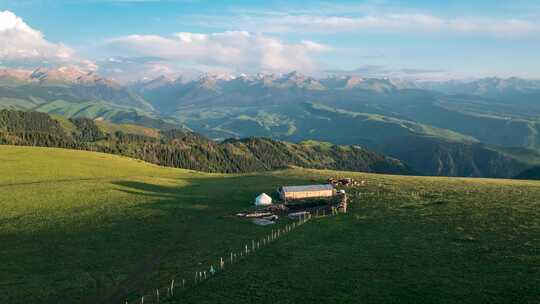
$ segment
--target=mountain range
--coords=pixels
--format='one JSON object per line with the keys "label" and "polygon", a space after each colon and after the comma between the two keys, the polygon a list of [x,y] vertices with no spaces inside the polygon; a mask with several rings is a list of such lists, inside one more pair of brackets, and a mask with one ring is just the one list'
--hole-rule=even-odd
{"label": "mountain range", "polygon": [[540,163],[540,139],[538,118],[540,114],[540,82],[536,80],[488,78],[470,81],[415,82],[386,79],[364,78],[356,75],[315,78],[295,72],[285,74],[227,75],[202,74],[198,79],[170,78],[165,76],[124,85],[101,77],[97,74],[72,68],[16,70],[0,70],[0,108],[38,111],[73,118],[83,117],[120,123],[132,123],[165,130],[181,127],[203,134],[214,140],[221,141],[229,138],[264,137],[293,142],[312,140],[341,145],[358,145],[401,160],[412,167],[418,173],[430,175],[511,177],[524,170]]}

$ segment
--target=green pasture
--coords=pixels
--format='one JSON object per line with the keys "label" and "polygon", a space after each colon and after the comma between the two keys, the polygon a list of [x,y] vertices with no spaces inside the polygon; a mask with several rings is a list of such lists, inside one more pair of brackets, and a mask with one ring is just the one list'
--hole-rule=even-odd
{"label": "green pasture", "polygon": [[530,181],[415,177],[294,169],[270,173],[239,175],[206,174],[185,170],[160,167],[132,159],[99,153],[46,148],[0,146],[0,303],[123,303],[126,298],[132,303],[142,293],[150,293],[157,287],[166,286],[172,278],[192,280],[194,273],[247,243],[269,233],[273,226],[260,227],[234,217],[234,213],[249,207],[254,197],[261,192],[272,193],[279,185],[321,182],[327,178],[344,176],[366,181],[364,186],[346,189],[352,199],[348,214],[313,220],[197,286],[177,291],[172,303],[436,303],[538,303],[540,293],[540,182]]}

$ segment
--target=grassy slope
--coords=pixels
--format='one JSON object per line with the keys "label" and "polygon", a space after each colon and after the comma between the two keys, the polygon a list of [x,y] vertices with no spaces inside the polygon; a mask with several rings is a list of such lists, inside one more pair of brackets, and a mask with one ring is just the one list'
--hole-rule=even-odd
{"label": "grassy slope", "polygon": [[212,131],[222,131],[230,136],[244,137],[249,136],[258,136],[275,137],[287,140],[300,141],[311,139],[321,140],[339,144],[376,144],[400,136],[408,135],[437,137],[444,140],[460,142],[476,142],[477,140],[472,137],[448,130],[388,116],[347,110],[319,103],[306,102],[301,104],[287,104],[286,108],[273,106],[245,107],[228,107],[212,106],[211,108],[191,109],[182,109],[177,115],[179,123],[185,123],[199,132],[212,136]]}
{"label": "grassy slope", "polygon": [[42,300],[52,303],[97,303],[96,299],[106,299],[118,293],[118,286],[127,286],[127,290],[143,290],[168,281],[176,274],[191,273],[200,263],[215,259],[216,255],[238,246],[269,229],[227,217],[232,212],[248,206],[256,193],[274,189],[285,181],[276,177],[211,175],[150,165],[139,161],[106,154],[56,149],[0,146],[0,211],[0,241],[2,245],[0,269],[0,297],[2,303],[32,303]]}
{"label": "grassy slope", "polygon": [[[537,303],[540,298],[540,194],[539,183],[504,180],[431,178],[362,175],[368,182],[368,186],[359,190],[350,191],[355,198],[351,209],[346,216],[314,220],[233,269],[217,276],[197,288],[183,292],[173,303],[252,303],[256,297],[258,303],[509,303]],[[301,174],[333,175],[332,172],[306,172]]]}
{"label": "grassy slope", "polygon": [[35,111],[53,114],[58,114],[68,118],[79,118],[77,117],[93,118],[102,117],[106,119],[111,119],[120,112],[125,111],[134,112],[143,115],[148,114],[140,110],[134,108],[103,102],[90,101],[86,102],[70,102],[62,100],[57,100],[55,101],[49,102],[33,109]]}
{"label": "grassy slope", "polygon": [[157,129],[137,125],[131,124],[118,124],[107,122],[109,121],[97,121],[95,122],[101,130],[106,133],[113,134],[118,131],[120,131],[127,134],[131,134],[142,135],[157,138],[161,137]]}
{"label": "grassy slope", "polygon": [[[117,303],[124,290],[146,290],[166,284],[171,278],[192,278],[192,273],[224,253],[268,232],[272,227],[258,227],[227,215],[246,207],[256,194],[262,191],[271,193],[278,185],[319,181],[337,173],[328,171],[292,170],[256,175],[212,175],[176,169],[164,168],[125,158],[104,154],[56,149],[0,146],[0,244],[0,297],[3,303]],[[313,221],[253,256],[198,287],[181,293],[178,299],[180,303],[250,303],[257,299],[260,303],[287,302],[356,302],[360,299],[371,302],[454,302],[458,301],[485,302],[533,301],[540,297],[537,287],[540,283],[540,183],[527,181],[484,180],[408,177],[346,173],[368,181],[346,216]]]}
{"label": "grassy slope", "polygon": [[51,101],[28,97],[22,98],[9,98],[0,96],[0,109],[8,109],[26,111],[34,111],[46,113],[60,119],[60,117],[69,118],[89,118],[91,119],[100,118],[121,123],[135,124],[155,128],[162,128],[169,129],[177,126],[168,122],[167,119],[159,119],[151,112],[142,110],[138,108],[114,104],[102,101],[69,101],[60,99]]}

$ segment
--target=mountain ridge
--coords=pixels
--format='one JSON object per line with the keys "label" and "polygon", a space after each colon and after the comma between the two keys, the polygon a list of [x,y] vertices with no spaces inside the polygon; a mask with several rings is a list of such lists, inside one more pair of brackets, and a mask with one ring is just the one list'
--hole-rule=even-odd
{"label": "mountain ridge", "polygon": [[[446,93],[392,80],[339,75],[320,78],[309,76],[296,72],[277,74],[258,73],[253,75],[205,74],[194,80],[164,76],[131,84],[127,86],[101,79],[96,73],[69,69],[57,70],[40,69],[33,71],[35,79],[22,84],[20,78],[28,77],[33,73],[19,71],[0,72],[0,108],[32,110],[74,118],[102,119],[118,123],[133,123],[163,129],[173,129],[182,126],[218,141],[230,138],[265,137],[292,142],[311,140],[325,141],[341,145],[359,145],[414,165],[419,173],[431,175],[484,176],[511,177],[535,162],[525,159],[536,159],[535,149],[540,149],[540,123],[535,120],[540,114],[540,105],[534,102],[536,84],[522,84],[523,80],[509,79],[505,85],[483,86],[507,90],[513,86],[528,87],[526,95],[494,93],[497,99],[486,93],[474,95]],[[512,153],[501,153],[503,147],[530,149],[516,161]],[[485,83],[500,83],[501,80],[487,79]],[[430,151],[439,157],[426,157],[426,151]],[[60,81],[58,75],[65,75],[66,80]],[[509,168],[504,175],[502,168]]]}
{"label": "mountain ridge", "polygon": [[65,119],[55,118],[43,113],[0,110],[0,144],[6,144],[69,148],[118,154],[140,159],[161,165],[209,172],[240,173],[275,170],[295,166],[320,169],[332,169],[399,174],[409,174],[413,171],[398,160],[384,156],[357,146],[340,146],[312,143],[296,144],[264,138],[233,139],[219,143],[185,129],[178,130],[161,131],[126,125],[116,125],[88,119]]}

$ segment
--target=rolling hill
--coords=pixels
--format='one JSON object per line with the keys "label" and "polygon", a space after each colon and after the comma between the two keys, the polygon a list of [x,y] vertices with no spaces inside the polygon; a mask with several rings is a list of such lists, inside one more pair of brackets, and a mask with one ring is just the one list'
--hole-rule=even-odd
{"label": "rolling hill", "polygon": [[359,145],[399,159],[412,165],[418,173],[429,175],[512,177],[531,165],[532,161],[516,160],[511,153],[500,153],[501,147],[529,149],[529,160],[537,159],[538,128],[535,116],[536,105],[531,108],[533,101],[523,104],[513,104],[510,97],[498,101],[488,100],[488,95],[475,95],[464,89],[471,94],[452,95],[450,91],[443,93],[424,84],[415,86],[399,85],[390,80],[378,79],[368,79],[352,76],[317,79],[296,73],[280,75],[270,75],[244,76],[235,78],[211,75],[202,76],[198,81],[186,82],[162,79],[136,85],[133,89],[152,103],[156,108],[196,131],[215,139],[234,137],[261,136],[296,142],[310,139],[348,145]]}
{"label": "rolling hill", "polygon": [[401,174],[410,174],[412,170],[398,160],[384,156],[357,146],[339,146],[314,141],[295,144],[264,138],[249,138],[238,140],[229,140],[219,143],[213,141],[203,136],[184,129],[164,131],[132,125],[120,125],[98,120],[82,119],[67,119],[60,117],[53,117],[43,113],[0,110],[0,143],[6,144],[69,148],[104,152],[128,156],[163,165],[209,172],[217,172],[236,173],[275,170],[295,166],[310,168],[330,169]]}
{"label": "rolling hill", "polygon": [[[86,118],[110,121],[121,124],[135,124],[163,130],[186,128],[217,141],[233,138],[260,137],[296,143],[311,140],[357,146],[399,159],[421,174],[434,175],[490,177],[512,177],[537,164],[540,138],[538,117],[540,110],[537,105],[538,85],[533,80],[491,78],[468,82],[413,83],[353,76],[332,76],[324,78],[313,78],[299,73],[243,75],[236,77],[229,75],[204,75],[195,80],[173,79],[161,77],[124,86],[91,73],[65,68],[53,70],[41,69],[33,71],[3,70],[0,74],[0,108],[31,110],[72,118]],[[509,150],[521,149],[518,156]]]}
{"label": "rolling hill", "polygon": [[[36,112],[0,111],[0,143],[9,144],[73,148],[124,155],[163,165],[204,171],[233,173],[272,170],[294,166],[385,173],[407,174],[414,173],[428,175],[512,177],[529,168],[540,164],[540,153],[528,149],[506,148],[488,146],[456,133],[387,117],[335,110],[319,105],[310,104],[305,107],[316,113],[323,113],[332,119],[318,121],[308,120],[304,121],[314,130],[311,141],[301,141],[302,138],[293,138],[298,144],[262,137],[250,137],[242,139],[233,139],[217,142],[185,129],[167,131],[128,124],[116,124],[101,120],[92,120],[81,118],[67,120],[61,116],[51,116]],[[366,146],[390,156],[386,157],[356,145],[336,145],[327,143],[332,139],[336,142],[359,142]],[[394,125],[393,133],[378,133],[382,125]],[[354,130],[342,130],[341,126],[335,125],[339,121],[351,126]]]}
{"label": "rolling hill", "polygon": [[[502,303],[512,302],[533,303],[539,298],[540,270],[538,251],[540,185],[534,181],[417,177],[299,169],[240,175],[210,174],[180,169],[160,167],[137,160],[108,154],[52,148],[0,146],[0,239],[1,245],[0,298],[3,303],[138,303],[144,293],[146,303],[155,303],[155,288],[161,288],[162,303],[310,303],[314,301],[324,303],[390,302],[413,303],[423,302]],[[226,270],[193,287],[193,272],[206,270],[232,251],[243,250],[247,244],[291,223],[281,218],[275,226],[257,226],[231,215],[249,207],[256,195],[262,192],[272,193],[278,186],[322,182],[331,177],[350,177],[365,181],[364,186],[345,189],[352,198],[347,214],[335,217],[315,218],[233,265],[226,264]],[[176,278],[175,297],[166,299],[166,287]],[[186,289],[181,288],[182,279],[187,280]]]}
{"label": "rolling hill", "polygon": [[[343,111],[383,116],[455,132],[470,137],[487,144],[509,147],[539,148],[537,118],[540,112],[537,101],[540,95],[540,86],[537,81],[512,78],[507,79],[489,78],[468,82],[411,83],[403,84],[386,79],[373,79],[354,76],[335,76],[319,79],[293,72],[281,75],[265,74],[241,77],[206,75],[195,81],[185,82],[161,78],[134,86],[133,90],[149,101],[160,112],[170,116],[202,133],[214,136],[248,136],[263,133],[267,136],[286,136],[307,139],[309,130],[302,129],[302,120],[319,118],[303,110],[301,104],[315,103]],[[382,125],[380,133],[393,132],[393,126]],[[248,128],[245,119],[249,118],[253,121]],[[343,128],[352,128],[342,122]]]}
{"label": "rolling hill", "polygon": [[69,118],[101,118],[120,123],[128,122],[142,124],[152,127],[169,128],[178,126],[158,116],[151,104],[125,86],[108,79],[103,78],[92,72],[85,71],[72,67],[62,67],[55,69],[40,68],[32,71],[28,70],[0,70],[0,108],[20,110],[29,110],[62,115]]}
{"label": "rolling hill", "polygon": [[135,94],[125,87],[113,81],[101,77],[95,73],[81,70],[74,67],[63,67],[55,69],[51,69],[39,68],[33,71],[15,70],[0,70],[0,86],[2,89],[2,96],[6,96],[12,98],[20,98],[40,102],[46,102],[56,100],[63,100],[71,102],[86,101],[102,101],[121,106],[127,106],[147,111],[152,111],[153,107],[147,102],[139,96]]}
{"label": "rolling hill", "polygon": [[[470,176],[510,177],[537,163],[538,152],[530,149],[522,149],[523,156],[518,159],[511,153],[501,153],[499,146],[487,145],[472,137],[446,129],[442,129],[410,120],[394,118],[390,116],[341,109],[318,103],[300,103],[279,109],[275,107],[265,110],[257,108],[233,118],[229,116],[210,118],[219,109],[214,107],[209,113],[198,110],[193,112],[183,111],[187,117],[206,117],[200,129],[196,124],[183,121],[186,125],[191,125],[194,129],[207,134],[222,137],[267,136],[295,142],[310,139],[341,144],[356,144],[399,159],[412,166],[417,172],[427,175]],[[204,130],[205,126],[216,125],[211,131]],[[227,109],[229,113],[236,109]]]}

